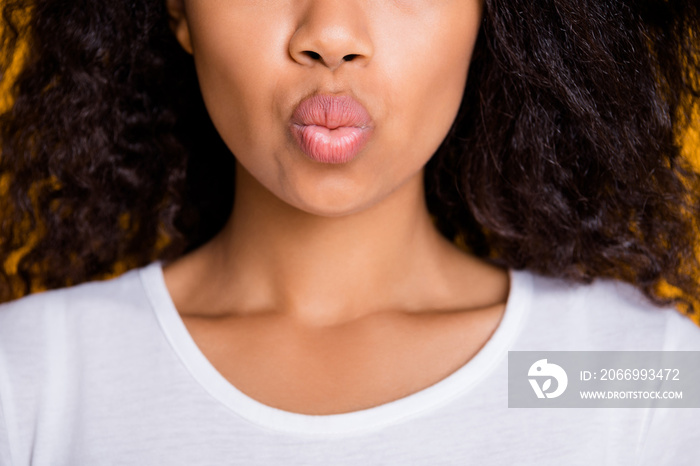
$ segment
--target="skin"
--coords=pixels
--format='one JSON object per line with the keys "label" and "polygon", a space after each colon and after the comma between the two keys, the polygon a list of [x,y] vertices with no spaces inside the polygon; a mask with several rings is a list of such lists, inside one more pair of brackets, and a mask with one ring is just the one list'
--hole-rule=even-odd
{"label": "skin", "polygon": [[[481,17],[481,3],[469,0],[166,0],[174,33],[183,48],[194,56],[202,93],[212,120],[237,161],[235,204],[227,225],[210,243],[164,267],[165,281],[175,304],[195,342],[218,371],[244,393],[270,406],[305,414],[334,414],[372,407],[414,393],[446,377],[467,362],[490,337],[502,318],[509,287],[507,272],[461,251],[436,231],[424,202],[423,168],[446,135],[458,110]],[[369,110],[375,128],[371,139],[357,157],[347,164],[325,165],[307,158],[292,139],[287,125],[297,103],[315,93],[352,96]]]}

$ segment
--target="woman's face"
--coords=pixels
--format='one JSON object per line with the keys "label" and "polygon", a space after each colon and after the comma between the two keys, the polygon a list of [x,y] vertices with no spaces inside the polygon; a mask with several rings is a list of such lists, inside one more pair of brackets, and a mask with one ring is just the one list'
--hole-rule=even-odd
{"label": "woman's face", "polygon": [[238,161],[254,178],[284,202],[310,213],[327,216],[345,215],[373,206],[413,178],[422,177],[422,169],[444,139],[458,111],[481,18],[481,0],[166,0],[173,19],[172,26],[181,45],[193,55],[204,100],[214,125]]}

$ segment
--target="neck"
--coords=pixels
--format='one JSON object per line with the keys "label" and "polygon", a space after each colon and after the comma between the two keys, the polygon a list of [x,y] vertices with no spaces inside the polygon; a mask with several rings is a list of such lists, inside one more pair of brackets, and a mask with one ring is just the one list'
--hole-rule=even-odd
{"label": "neck", "polygon": [[[282,202],[239,166],[237,171],[235,203],[231,217],[218,235],[197,252],[199,265],[191,269],[201,280],[196,299],[192,296],[181,298],[212,314],[232,313],[243,315],[265,312],[281,313],[304,325],[317,327],[338,325],[380,312],[415,312],[465,306],[463,289],[473,285],[476,297],[486,268],[483,263],[459,250],[436,231],[425,202],[422,171],[375,205],[355,213],[334,217],[313,215]],[[494,300],[490,293],[477,299],[475,305],[486,304]]]}
{"label": "neck", "polygon": [[[440,260],[450,246],[435,229],[425,204],[421,171],[380,202],[357,213],[336,217],[324,217],[307,213],[281,201],[239,166],[237,172],[236,195],[232,216],[225,227],[212,243],[210,249],[228,283],[235,284],[230,294],[236,296],[236,308],[267,309],[287,313],[303,322],[320,325],[329,325],[360,317],[369,313],[399,308],[405,309],[435,301],[419,292],[426,287],[426,280],[440,273]],[[438,280],[433,280],[433,293],[438,295],[445,291]]]}

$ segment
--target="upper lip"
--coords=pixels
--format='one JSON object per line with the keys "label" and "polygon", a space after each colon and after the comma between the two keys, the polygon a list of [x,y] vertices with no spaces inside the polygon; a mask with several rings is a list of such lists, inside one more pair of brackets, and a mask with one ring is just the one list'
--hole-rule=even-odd
{"label": "upper lip", "polygon": [[358,102],[352,97],[348,95],[339,95],[317,94],[306,98],[297,105],[292,116],[291,123],[296,125],[307,126],[315,125],[319,126],[323,126],[329,129],[335,129],[341,127],[350,127],[365,128],[371,126],[371,118],[367,110]]}

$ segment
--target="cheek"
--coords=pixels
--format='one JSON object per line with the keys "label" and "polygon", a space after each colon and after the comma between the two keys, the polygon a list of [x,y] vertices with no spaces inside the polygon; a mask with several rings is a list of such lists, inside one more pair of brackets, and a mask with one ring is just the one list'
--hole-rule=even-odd
{"label": "cheek", "polygon": [[[193,26],[198,33],[194,39],[195,49],[194,53],[196,69],[203,98],[211,118],[221,136],[234,154],[247,154],[254,146],[258,150],[266,150],[261,146],[260,129],[271,127],[275,111],[272,104],[281,72],[274,64],[281,62],[272,56],[284,50],[285,32],[284,26],[270,21],[261,24],[251,20],[242,21],[239,16],[238,21],[209,21],[206,27]],[[270,142],[269,138],[262,138],[263,143]],[[264,41],[254,38],[265,37]]]}
{"label": "cheek", "polygon": [[391,116],[386,123],[391,134],[393,146],[406,148],[399,156],[416,158],[425,163],[437,149],[446,136],[458,112],[465,86],[470,61],[479,26],[479,17],[468,13],[460,20],[451,20],[445,27],[435,30],[432,35],[421,35],[404,42],[400,48],[395,48],[386,58],[387,63],[386,88],[393,107]]}

